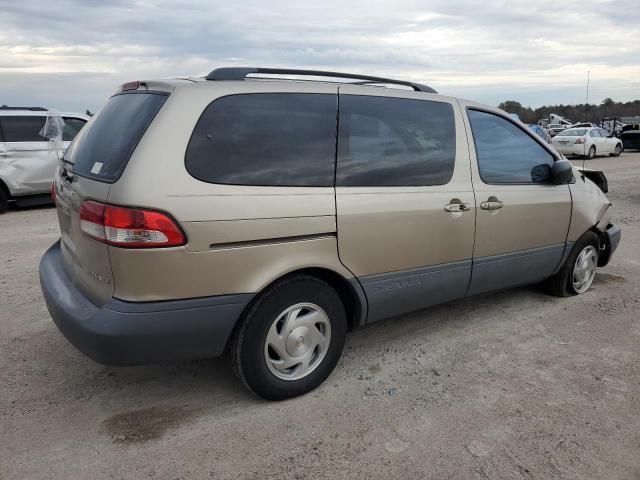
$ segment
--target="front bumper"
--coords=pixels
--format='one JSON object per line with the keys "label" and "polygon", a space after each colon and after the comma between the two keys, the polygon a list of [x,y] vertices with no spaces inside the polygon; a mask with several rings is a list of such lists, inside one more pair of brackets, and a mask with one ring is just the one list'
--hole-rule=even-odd
{"label": "front bumper", "polygon": [[613,224],[609,224],[603,234],[604,250],[599,257],[598,266],[602,267],[608,264],[613,254],[617,248],[620,242],[621,238],[621,230],[619,226]]}
{"label": "front bumper", "polygon": [[252,294],[225,295],[194,299],[151,302],[126,302],[113,298],[101,306],[95,305],[76,287],[64,268],[59,241],[45,253],[40,263],[40,282],[49,313],[61,332],[78,350],[98,362],[111,365],[129,365],[212,357],[218,356],[223,352],[229,337],[242,312],[253,296]]}

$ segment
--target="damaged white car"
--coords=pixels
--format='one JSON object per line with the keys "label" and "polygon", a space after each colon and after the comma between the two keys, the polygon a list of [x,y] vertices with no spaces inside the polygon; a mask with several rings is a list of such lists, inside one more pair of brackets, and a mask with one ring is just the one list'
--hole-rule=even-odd
{"label": "damaged white car", "polygon": [[52,179],[60,158],[75,136],[90,118],[82,114],[53,112],[41,107],[16,107],[0,106],[0,214],[6,210],[10,202],[25,205],[40,203],[48,200]]}

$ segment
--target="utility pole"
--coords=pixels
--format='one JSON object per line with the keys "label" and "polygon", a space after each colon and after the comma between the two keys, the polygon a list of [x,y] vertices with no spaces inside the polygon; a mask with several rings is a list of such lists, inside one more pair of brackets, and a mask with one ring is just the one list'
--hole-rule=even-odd
{"label": "utility pole", "polygon": [[590,74],[590,70],[588,70],[587,75],[586,97],[585,110],[585,122],[588,122],[588,112],[589,92]]}

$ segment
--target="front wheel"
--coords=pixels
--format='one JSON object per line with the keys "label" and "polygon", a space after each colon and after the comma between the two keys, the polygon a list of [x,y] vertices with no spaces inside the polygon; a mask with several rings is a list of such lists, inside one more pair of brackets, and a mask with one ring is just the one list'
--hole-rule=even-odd
{"label": "front wheel", "polygon": [[595,276],[596,270],[598,264],[599,246],[599,240],[596,234],[590,231],[582,236],[575,244],[569,256],[558,273],[552,277],[547,282],[548,292],[556,296],[564,297],[581,294],[587,291],[591,285]]}
{"label": "front wheel", "polygon": [[345,310],[337,292],[322,280],[306,275],[297,275],[285,279],[264,292],[249,309],[232,340],[232,364],[235,372],[250,390],[262,397],[271,400],[279,400],[304,394],[320,385],[334,369],[341,355],[345,340],[347,323]]}
{"label": "front wheel", "polygon": [[0,188],[0,214],[5,213],[8,208],[8,198],[4,191]]}

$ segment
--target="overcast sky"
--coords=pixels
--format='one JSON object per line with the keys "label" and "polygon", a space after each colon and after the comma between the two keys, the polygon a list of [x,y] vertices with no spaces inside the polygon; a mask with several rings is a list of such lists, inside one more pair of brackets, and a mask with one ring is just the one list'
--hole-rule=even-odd
{"label": "overcast sky", "polygon": [[66,0],[0,0],[0,104],[44,106],[66,111],[96,110],[118,84],[131,80],[202,74],[217,66],[245,65],[326,69],[409,79],[429,84],[442,93],[476,99],[493,105],[510,98],[532,106],[554,103],[580,103],[585,102],[587,71],[591,72],[590,102],[598,103],[607,96],[622,102],[640,98],[640,0],[428,0],[419,2],[401,0],[333,1],[272,1],[268,0],[205,2],[103,0],[99,2]]}

